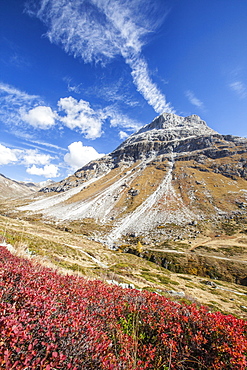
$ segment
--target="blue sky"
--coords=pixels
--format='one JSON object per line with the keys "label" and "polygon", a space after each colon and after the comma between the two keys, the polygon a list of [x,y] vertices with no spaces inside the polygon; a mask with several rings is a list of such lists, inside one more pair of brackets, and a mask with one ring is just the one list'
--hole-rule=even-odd
{"label": "blue sky", "polygon": [[10,178],[22,181],[43,181],[49,178],[57,181],[72,173],[90,160],[112,151],[130,134],[163,112],[172,112],[184,116],[197,113],[210,127],[223,134],[247,136],[247,0],[239,0],[51,0],[1,0],[0,5],[0,172]]}

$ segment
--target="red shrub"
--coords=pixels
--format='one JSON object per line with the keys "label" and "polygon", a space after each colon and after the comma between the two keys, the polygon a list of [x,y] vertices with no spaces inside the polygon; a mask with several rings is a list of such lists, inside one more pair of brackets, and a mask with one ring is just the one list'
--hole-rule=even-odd
{"label": "red shrub", "polygon": [[13,256],[4,247],[0,247],[0,369],[31,370],[79,369],[106,370],[145,370],[183,369],[204,370],[229,369],[244,370],[247,364],[246,359],[247,340],[246,335],[246,322],[220,313],[210,313],[203,306],[199,309],[194,306],[180,305],[155,294],[105,285],[99,281],[87,281],[82,278],[62,276],[47,268],[33,265],[30,261]]}

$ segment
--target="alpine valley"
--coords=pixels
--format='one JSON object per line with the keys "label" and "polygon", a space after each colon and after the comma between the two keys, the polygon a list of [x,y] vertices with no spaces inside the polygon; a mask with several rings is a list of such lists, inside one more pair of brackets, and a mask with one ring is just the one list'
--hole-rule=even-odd
{"label": "alpine valley", "polygon": [[[212,129],[197,115],[182,117],[169,113],[164,113],[132,135],[111,153],[82,167],[71,176],[59,182],[47,185],[40,190],[15,199],[10,206],[8,200],[2,201],[1,227],[11,243],[22,242],[29,254],[34,254],[62,268],[73,270],[92,277],[99,277],[115,283],[131,284],[140,289],[146,288],[186,299],[195,299],[226,312],[245,316],[247,311],[247,213],[247,139],[218,133]],[[6,222],[12,223],[12,234],[6,226]],[[37,238],[42,238],[47,241],[42,243]]]}

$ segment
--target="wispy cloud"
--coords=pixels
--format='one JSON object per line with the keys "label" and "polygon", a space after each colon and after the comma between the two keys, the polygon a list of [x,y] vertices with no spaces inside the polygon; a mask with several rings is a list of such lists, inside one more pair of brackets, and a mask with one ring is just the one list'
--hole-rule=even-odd
{"label": "wispy cloud", "polygon": [[242,99],[243,99],[247,98],[247,88],[245,84],[243,82],[239,81],[236,81],[231,83],[230,82],[229,86],[233,91],[237,93],[238,96]]}
{"label": "wispy cloud", "polygon": [[168,112],[175,112],[170,103],[167,103],[165,96],[151,79],[147,63],[142,54],[142,49],[146,42],[147,35],[155,31],[162,22],[167,13],[166,13],[164,6],[158,14],[158,7],[163,5],[162,1],[151,2],[147,0],[75,0],[72,2],[66,2],[63,0],[41,0],[38,2],[30,2],[26,9],[29,14],[37,17],[45,23],[48,28],[47,36],[51,42],[59,45],[68,53],[81,58],[86,62],[93,62],[105,64],[119,55],[123,57],[126,62],[130,67],[133,81],[138,91],[157,113]]}
{"label": "wispy cloud", "polygon": [[68,91],[71,92],[78,94],[80,94],[81,90],[80,89],[80,84],[78,85],[72,85],[68,84]]}
{"label": "wispy cloud", "polygon": [[9,63],[16,67],[20,69],[24,69],[32,67],[31,66],[30,62],[24,57],[21,55],[17,53],[15,53],[9,57]]}
{"label": "wispy cloud", "polygon": [[3,122],[17,125],[23,121],[21,117],[20,110],[25,110],[27,111],[38,105],[42,103],[42,101],[39,96],[34,95],[30,95],[14,87],[4,83],[0,83],[0,118]]}
{"label": "wispy cloud", "polygon": [[67,88],[69,92],[74,92],[72,93],[80,94],[81,92],[81,88],[82,84],[79,84],[75,85],[72,81],[72,79],[68,77],[64,77],[63,80],[63,81],[67,83]]}
{"label": "wispy cloud", "polygon": [[131,74],[138,91],[141,93],[150,106],[152,106],[156,112],[160,114],[164,112],[171,113],[175,113],[175,111],[171,104],[167,102],[165,97],[158,88],[156,84],[152,82],[149,74],[147,62],[143,58],[139,57],[130,57],[126,58],[126,62],[128,63],[132,70]]}
{"label": "wispy cloud", "polygon": [[138,130],[142,125],[141,123],[135,120],[131,119],[126,115],[120,112],[116,106],[112,105],[105,108],[101,111],[101,116],[102,114],[103,119],[109,119],[111,127],[119,127],[132,132]]}
{"label": "wispy cloud", "polygon": [[141,104],[134,98],[134,97],[131,91],[129,82],[126,82],[126,78],[122,77],[121,78],[113,83],[109,83],[108,81],[100,86],[96,86],[91,89],[91,91],[90,92],[88,88],[87,90],[87,94],[89,91],[90,95],[96,95],[108,102],[119,103],[123,103],[127,105],[128,106],[135,107]]}
{"label": "wispy cloud", "polygon": [[20,70],[23,70],[31,67],[31,63],[29,59],[25,54],[25,50],[20,47],[20,45],[13,42],[14,41],[3,36],[3,32],[1,35],[1,44],[6,46],[2,48],[0,59],[2,63],[9,66],[10,65]]}
{"label": "wispy cloud", "polygon": [[13,101],[17,103],[20,102],[27,101],[27,102],[40,99],[39,98],[39,96],[34,95],[30,95],[12,86],[1,82],[0,85],[0,91],[1,95],[7,94],[6,96],[9,100],[12,99],[16,99]]}
{"label": "wispy cloud", "polygon": [[190,90],[187,90],[185,93],[186,96],[191,104],[203,110],[205,109],[204,103],[196,97],[194,93]]}
{"label": "wispy cloud", "polygon": [[[66,149],[57,145],[49,143],[48,143],[41,141],[36,140],[32,142],[35,144],[36,144],[50,148],[53,148],[58,150],[65,151]],[[42,150],[44,150],[43,147]]]}

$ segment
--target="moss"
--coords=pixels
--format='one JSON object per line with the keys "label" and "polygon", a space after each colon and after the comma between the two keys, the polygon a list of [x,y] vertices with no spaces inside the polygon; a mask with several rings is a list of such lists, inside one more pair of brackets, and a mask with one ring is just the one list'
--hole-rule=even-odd
{"label": "moss", "polygon": [[[193,288],[197,287],[197,285],[193,283],[186,283],[185,286],[189,288]],[[206,290],[206,289],[201,288],[201,289]]]}

